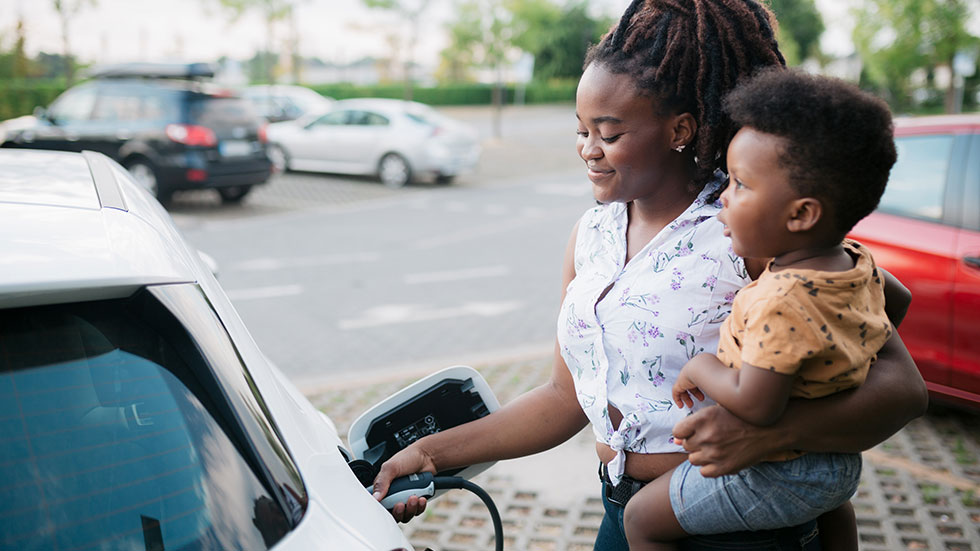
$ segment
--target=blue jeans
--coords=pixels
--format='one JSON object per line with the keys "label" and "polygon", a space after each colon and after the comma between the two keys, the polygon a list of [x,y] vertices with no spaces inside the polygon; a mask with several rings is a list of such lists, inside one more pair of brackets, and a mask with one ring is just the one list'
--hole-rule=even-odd
{"label": "blue jeans", "polygon": [[[822,551],[818,530],[814,520],[795,527],[756,532],[739,532],[706,536],[695,536],[679,542],[681,549],[685,551],[738,551],[742,550],[767,551]],[[628,551],[629,547],[626,539],[623,518],[625,508],[609,502],[603,494],[603,503],[605,511],[594,546],[594,551]]]}

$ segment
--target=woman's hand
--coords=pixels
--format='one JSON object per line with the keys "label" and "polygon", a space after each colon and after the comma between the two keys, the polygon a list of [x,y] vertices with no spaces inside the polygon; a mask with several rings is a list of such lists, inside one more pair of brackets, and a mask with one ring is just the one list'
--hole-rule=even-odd
{"label": "woman's hand", "polygon": [[747,467],[755,464],[771,453],[785,448],[778,445],[782,440],[775,438],[779,431],[772,427],[760,427],[746,423],[722,407],[715,405],[700,410],[678,422],[673,429],[674,441],[682,445],[689,454],[688,459],[692,464],[700,467],[701,474],[706,477],[715,477],[727,474],[733,474]]}
{"label": "woman's hand", "polygon": [[[430,456],[416,443],[402,450],[383,463],[374,483],[373,495],[379,502],[384,498],[392,481],[399,477],[422,472],[436,473],[436,467]],[[397,503],[390,512],[397,522],[407,522],[425,511],[427,500],[413,495],[406,503]]]}

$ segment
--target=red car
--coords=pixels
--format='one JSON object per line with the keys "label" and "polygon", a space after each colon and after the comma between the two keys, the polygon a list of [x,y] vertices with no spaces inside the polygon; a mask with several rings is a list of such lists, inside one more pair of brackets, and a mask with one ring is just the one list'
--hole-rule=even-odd
{"label": "red car", "polygon": [[896,119],[896,140],[898,160],[891,173],[887,188],[877,210],[857,225],[849,235],[870,247],[878,264],[899,278],[912,291],[912,303],[899,331],[934,398],[980,407],[980,114]]}

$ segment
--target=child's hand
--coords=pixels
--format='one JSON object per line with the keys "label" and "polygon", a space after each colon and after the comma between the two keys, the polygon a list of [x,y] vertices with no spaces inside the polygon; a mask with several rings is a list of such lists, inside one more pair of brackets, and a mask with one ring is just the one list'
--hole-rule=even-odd
{"label": "child's hand", "polygon": [[694,382],[687,376],[686,369],[682,369],[677,380],[673,385],[672,392],[674,401],[679,408],[687,407],[692,408],[694,404],[692,395],[700,401],[704,401],[705,396]]}

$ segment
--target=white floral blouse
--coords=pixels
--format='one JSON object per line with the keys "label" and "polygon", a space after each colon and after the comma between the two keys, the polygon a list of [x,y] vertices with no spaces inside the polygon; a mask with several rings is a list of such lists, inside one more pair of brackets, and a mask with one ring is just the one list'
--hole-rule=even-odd
{"label": "white floral blouse", "polygon": [[[626,263],[627,204],[619,203],[598,206],[586,212],[580,220],[574,252],[575,278],[569,283],[558,321],[558,337],[561,353],[573,377],[578,399],[593,427],[597,439],[618,452],[608,468],[612,481],[617,484],[625,469],[625,452],[650,453],[683,452],[672,440],[673,425],[693,410],[676,408],[671,399],[671,385],[685,362],[699,352],[716,352],[721,322],[730,312],[735,292],[750,281],[742,259],[734,254],[716,216],[721,208],[720,202],[706,204],[706,198],[723,183],[717,180],[708,184],[693,204]],[[618,430],[609,420],[607,402],[624,414]],[[710,403],[695,404],[694,411]],[[608,293],[598,301],[608,286]]]}

